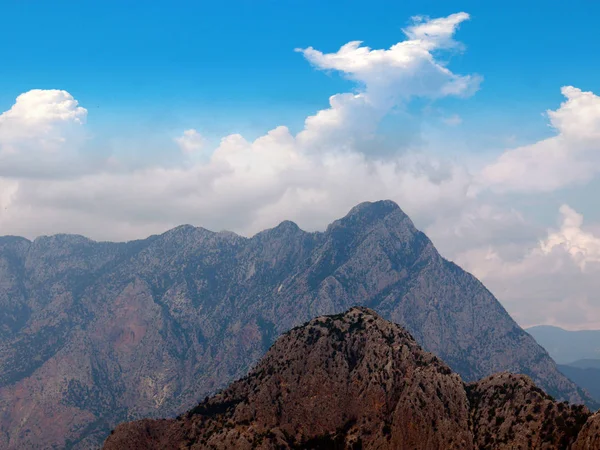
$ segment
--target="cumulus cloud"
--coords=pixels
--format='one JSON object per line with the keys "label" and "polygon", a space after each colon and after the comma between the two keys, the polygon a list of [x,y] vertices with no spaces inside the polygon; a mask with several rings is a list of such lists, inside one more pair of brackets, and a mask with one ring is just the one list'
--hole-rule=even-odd
{"label": "cumulus cloud", "polygon": [[[509,150],[474,176],[463,165],[415,149],[387,152],[384,156],[377,152],[379,123],[389,112],[404,108],[415,98],[437,99],[448,96],[466,97],[477,90],[482,78],[472,74],[456,74],[437,58],[443,52],[463,51],[464,47],[454,37],[459,25],[470,18],[465,12],[438,19],[416,17],[404,31],[406,39],[386,49],[373,49],[352,41],[331,54],[310,48],[299,50],[316,69],[336,71],[357,83],[355,91],[331,96],[328,107],[306,118],[303,129],[295,135],[283,125],[251,141],[238,134],[223,137],[214,149],[195,128],[187,129],[172,142],[173,161],[127,165],[117,152],[99,162],[90,160],[89,142],[84,128],[87,112],[68,92],[34,90],[19,96],[11,109],[0,116],[0,233],[30,236],[60,232],[81,233],[97,239],[126,240],[160,232],[185,222],[216,230],[229,229],[248,235],[289,218],[306,229],[321,229],[362,200],[394,199],[430,236],[443,253],[483,279],[523,324],[531,321],[554,323],[561,320],[590,324],[592,312],[598,317],[598,305],[590,293],[597,292],[598,234],[583,228],[581,217],[567,207],[561,209],[564,219],[559,229],[547,232],[500,199],[506,191],[547,191],[592,177],[597,172],[598,118],[598,96],[572,88],[562,89],[567,99],[558,110],[547,113],[557,136],[523,147]],[[448,125],[460,124],[460,116],[451,115],[445,120]],[[567,300],[574,306],[570,317],[565,313]]]}
{"label": "cumulus cloud", "polygon": [[40,176],[46,174],[60,174],[74,170],[74,166],[79,164],[72,159],[77,158],[77,149],[84,139],[81,126],[86,122],[87,112],[68,92],[61,90],[46,90],[34,89],[18,96],[12,108],[0,115],[0,176]]}
{"label": "cumulus cloud", "polygon": [[359,84],[359,92],[333,95],[330,99],[330,108],[306,119],[305,128],[298,136],[299,142],[307,147],[316,146],[323,142],[329,146],[356,145],[356,140],[370,137],[380,119],[395,106],[404,104],[414,97],[437,98],[448,96],[469,96],[479,88],[481,77],[477,75],[457,75],[434,57],[434,51],[462,48],[453,38],[460,23],[470,18],[467,13],[459,13],[443,18],[430,20],[422,17],[413,18],[413,24],[404,30],[408,39],[395,44],[388,49],[373,49],[362,45],[362,41],[353,41],[343,45],[336,53],[324,53],[311,47],[297,50],[318,69],[337,71]]}
{"label": "cumulus cloud", "polygon": [[489,243],[481,243],[456,255],[455,260],[481,280],[494,292],[512,314],[524,326],[546,323],[565,326],[569,328],[589,328],[600,327],[600,299],[597,295],[600,284],[599,276],[600,268],[600,238],[582,228],[583,216],[564,204],[560,209],[562,220],[560,230],[549,230],[545,238],[512,249],[509,242]]}
{"label": "cumulus cloud", "polygon": [[580,268],[584,272],[588,263],[600,263],[600,238],[589,232],[582,230],[583,220],[583,215],[579,214],[567,205],[564,205],[559,209],[563,219],[561,227],[558,231],[551,232],[546,239],[540,243],[540,250],[547,255],[558,249],[566,252]]}
{"label": "cumulus cloud", "polygon": [[52,151],[59,150],[66,141],[61,132],[64,125],[73,124],[81,124],[85,122],[88,110],[79,106],[77,101],[67,91],[57,90],[46,90],[34,89],[18,96],[14,105],[7,111],[0,115],[0,154],[20,153],[24,146],[33,140],[38,148],[44,151]]}
{"label": "cumulus cloud", "polygon": [[398,99],[406,100],[416,96],[436,98],[451,95],[469,95],[478,89],[481,80],[479,76],[454,74],[431,54],[437,50],[453,48],[459,46],[453,37],[460,23],[470,18],[467,13],[458,13],[447,17],[431,20],[420,17],[414,19],[414,24],[404,30],[409,39],[395,44],[386,50],[379,49],[375,50],[361,45],[362,41],[353,41],[344,45],[335,53],[325,54],[311,47],[299,50],[315,67],[325,70],[335,70],[365,86],[365,96],[368,102],[379,107],[387,107]]}
{"label": "cumulus cloud", "polygon": [[[337,71],[357,82],[357,91],[331,96],[329,107],[307,118],[303,129],[295,136],[284,126],[277,127],[252,142],[237,134],[224,137],[217,148],[206,152],[206,157],[172,165],[128,169],[119,165],[118,155],[114,155],[90,173],[82,169],[78,176],[66,175],[60,170],[73,169],[77,164],[54,165],[54,179],[30,176],[28,180],[15,175],[19,171],[4,165],[5,174],[19,181],[11,196],[11,212],[0,215],[0,232],[34,235],[44,232],[75,231],[103,238],[139,238],[132,223],[159,231],[186,221],[213,228],[229,228],[248,235],[287,217],[308,228],[322,227],[360,201],[391,197],[399,201],[410,213],[428,215],[431,208],[450,208],[463,199],[470,177],[461,167],[412,153],[390,154],[383,160],[373,157],[362,143],[373,138],[379,120],[394,107],[403,106],[414,97],[438,98],[450,95],[468,95],[478,87],[479,77],[454,74],[434,57],[433,52],[460,48],[453,39],[457,26],[469,17],[463,13],[439,19],[417,18],[405,31],[407,39],[386,50],[372,50],[355,42],[344,45],[337,53],[326,54],[312,48],[300,51],[317,68]],[[8,115],[22,118],[40,116],[26,132],[38,141],[54,130],[63,138],[63,124],[79,125],[85,121],[86,111],[65,91],[31,91],[18,99]],[[196,129],[188,129],[174,141],[184,153],[205,152],[207,144]],[[111,217],[115,227],[96,226]],[[131,230],[132,234],[118,235],[119,230]],[[20,150],[19,162],[28,153]]]}
{"label": "cumulus cloud", "polygon": [[586,183],[600,172],[600,97],[591,92],[584,92],[572,86],[562,87],[562,93],[567,99],[556,111],[548,110],[547,115],[551,125],[557,134],[551,138],[504,152],[497,160],[483,169],[479,181],[483,187],[487,187],[500,192],[550,192],[569,185]]}
{"label": "cumulus cloud", "polygon": [[183,152],[188,155],[193,154],[199,152],[205,148],[207,144],[205,139],[197,130],[193,129],[189,129],[184,131],[183,135],[175,138],[175,141]]}

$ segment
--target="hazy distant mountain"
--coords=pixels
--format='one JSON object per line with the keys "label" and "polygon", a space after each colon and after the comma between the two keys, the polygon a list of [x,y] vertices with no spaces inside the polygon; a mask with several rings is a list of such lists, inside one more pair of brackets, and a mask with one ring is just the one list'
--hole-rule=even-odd
{"label": "hazy distant mountain", "polygon": [[577,368],[586,369],[600,369],[600,359],[581,359],[583,360],[578,360],[568,364],[568,366]]}
{"label": "hazy distant mountain", "polygon": [[515,323],[489,291],[479,281],[439,255],[430,241],[392,201],[361,204],[320,233],[306,233],[289,221],[249,238],[186,226],[144,240],[125,243],[98,243],[79,236],[60,235],[29,240],[15,237],[0,237],[0,448],[14,449],[47,446],[83,448],[99,443],[118,422],[149,416],[165,416],[187,410],[201,398],[239,377],[262,356],[278,335],[318,315],[338,313],[358,304],[373,308],[385,317],[405,326],[426,350],[434,352],[469,382],[502,370],[527,374],[552,395],[579,403],[587,397],[559,371],[547,353]]}
{"label": "hazy distant mountain", "polygon": [[570,331],[554,326],[536,326],[526,330],[544,347],[558,364],[558,370],[588,392],[595,400],[600,402],[600,330]]}
{"label": "hazy distant mountain", "polygon": [[554,360],[560,364],[568,364],[577,360],[588,359],[600,359],[600,330],[578,331],[570,331],[554,326],[536,326],[527,329],[526,331],[533,336],[540,345],[545,348]]}
{"label": "hazy distant mountain", "polygon": [[590,395],[596,400],[600,402],[600,368],[580,367],[569,365],[558,365],[558,369],[565,375],[579,386],[587,390]]}
{"label": "hazy distant mountain", "polygon": [[600,439],[600,433],[587,408],[555,402],[524,376],[505,373],[494,375],[467,386],[437,357],[423,351],[407,332],[365,308],[353,308],[344,314],[318,318],[282,336],[250,374],[176,420],[148,420],[120,425],[106,441],[105,450],[249,449],[258,448],[265,450],[320,449],[378,450],[499,449],[563,450],[571,447],[591,450]]}

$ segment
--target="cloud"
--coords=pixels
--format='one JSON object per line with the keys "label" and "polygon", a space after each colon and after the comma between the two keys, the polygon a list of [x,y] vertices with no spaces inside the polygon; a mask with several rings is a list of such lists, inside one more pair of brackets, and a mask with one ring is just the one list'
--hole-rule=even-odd
{"label": "cloud", "polygon": [[[322,227],[360,201],[392,197],[414,215],[430,216],[430,209],[448,209],[464,198],[471,176],[461,167],[411,152],[392,152],[383,159],[370,149],[378,142],[375,135],[378,123],[392,108],[405,106],[414,97],[438,98],[450,95],[468,95],[478,88],[479,77],[454,74],[433,55],[444,50],[456,51],[460,46],[452,39],[458,25],[469,17],[463,13],[440,19],[417,19],[405,31],[407,39],[385,50],[372,50],[353,41],[334,53],[326,54],[312,48],[300,51],[316,68],[335,70],[357,82],[356,92],[332,95],[329,107],[307,118],[303,129],[295,136],[284,126],[279,126],[251,142],[237,134],[224,137],[216,149],[211,150],[196,129],[188,129],[174,142],[186,154],[202,151],[204,157],[177,160],[169,165],[159,163],[145,167],[121,165],[118,153],[90,165],[83,155],[87,149],[67,132],[69,127],[81,128],[88,112],[66,91],[31,91],[19,97],[11,110],[3,115],[18,124],[19,136],[10,139],[18,149],[11,162],[0,169],[0,175],[17,182],[12,191],[10,212],[0,213],[0,232],[34,235],[52,232],[78,232],[101,238],[122,239],[139,237],[140,230],[162,231],[171,226],[189,222],[216,229],[225,228],[248,234],[287,218],[299,221],[306,229]],[[58,136],[56,150],[39,165],[40,152],[24,138],[30,135],[36,143],[49,135]]]}
{"label": "cloud", "polygon": [[483,188],[489,188],[498,192],[550,192],[574,184],[582,184],[589,181],[600,172],[600,98],[591,92],[585,92],[571,86],[562,87],[562,94],[567,98],[556,111],[546,111],[550,123],[557,134],[551,138],[504,152],[497,160],[484,168],[479,178],[479,182]]}
{"label": "cloud", "polygon": [[525,326],[547,323],[572,328],[600,328],[600,299],[597,295],[600,285],[600,237],[582,229],[583,217],[566,204],[559,209],[562,219],[560,230],[549,230],[546,237],[538,241],[530,240],[530,245],[511,246],[509,242],[483,242],[459,253],[454,258],[456,262],[471,272],[493,291],[512,315]]}
{"label": "cloud", "polygon": [[306,119],[305,128],[298,136],[299,143],[309,148],[324,144],[328,146],[335,145],[339,148],[345,148],[349,145],[357,146],[357,140],[372,137],[378,122],[394,107],[404,105],[413,98],[418,97],[435,99],[448,96],[470,96],[479,88],[482,78],[477,75],[456,75],[434,57],[433,52],[437,51],[462,48],[453,38],[460,23],[470,18],[467,13],[459,13],[443,18],[430,20],[422,17],[413,18],[414,24],[404,30],[408,39],[395,44],[388,49],[373,49],[361,45],[362,41],[353,41],[343,45],[336,53],[324,53],[311,47],[296,50],[303,54],[308,61],[320,70],[333,70],[358,83],[358,93],[337,94],[330,98],[330,107]]}
{"label": "cloud", "polygon": [[464,96],[473,94],[479,87],[481,80],[479,76],[454,74],[433,56],[434,51],[459,47],[453,36],[461,22],[470,19],[467,13],[459,13],[443,18],[430,20],[420,17],[414,19],[414,24],[403,31],[410,39],[395,44],[386,50],[374,50],[362,45],[362,41],[353,41],[344,45],[335,53],[325,54],[311,47],[298,50],[316,67],[323,70],[335,70],[364,86],[364,96],[367,102],[377,107],[387,108],[398,100],[407,100],[413,97],[425,97],[436,98],[452,95]]}
{"label": "cloud", "polygon": [[[176,168],[153,167],[129,172],[102,172],[68,179],[21,181],[9,215],[0,213],[0,234],[23,234],[34,236],[50,231],[77,232],[98,238],[123,239],[140,237],[140,230],[136,230],[135,224],[144,225],[140,229],[158,232],[182,223],[191,223],[218,230],[226,227],[247,235],[272,226],[284,219],[290,219],[309,229],[322,229],[332,220],[341,216],[359,201],[393,198],[413,217],[427,219],[432,213],[454,209],[463,201],[471,177],[459,166],[449,165],[418,155],[402,155],[387,161],[373,161],[359,153],[328,153],[316,155],[299,152],[294,138],[285,127],[280,127],[250,143],[238,134],[226,137],[206,163]],[[108,227],[97,225],[109,220],[115,225]],[[127,234],[118,234],[121,230],[128,230]]]}
{"label": "cloud", "polygon": [[189,129],[184,131],[183,135],[176,138],[175,137],[175,141],[183,152],[188,155],[193,154],[199,152],[205,148],[207,144],[205,139],[197,130],[193,129]]}
{"label": "cloud", "polygon": [[12,108],[0,115],[0,176],[16,177],[21,176],[42,176],[46,174],[61,174],[75,170],[78,148],[84,140],[81,126],[86,122],[87,112],[68,92],[60,90],[46,90],[34,89],[18,96]]}
{"label": "cloud", "polygon": [[591,233],[582,230],[583,220],[583,215],[579,214],[567,205],[562,205],[560,210],[563,220],[560,230],[550,233],[546,240],[542,241],[540,245],[540,250],[547,255],[558,249],[565,251],[581,269],[582,271],[586,271],[586,266],[590,263],[600,263],[600,238]]}
{"label": "cloud", "polygon": [[446,17],[438,18],[432,20],[424,16],[417,16],[413,17],[413,24],[404,30],[405,34],[412,40],[421,42],[432,49],[439,48],[451,48],[460,45],[452,38],[460,23],[471,18],[466,12],[459,12]]}
{"label": "cloud", "polygon": [[[414,98],[425,98],[428,102],[448,96],[468,97],[477,90],[482,78],[472,74],[456,74],[439,59],[441,54],[465,49],[454,37],[459,25],[469,18],[465,12],[438,19],[416,17],[404,31],[406,39],[386,49],[372,49],[357,42],[350,42],[333,53],[324,53],[311,47],[299,51],[317,69],[336,71],[356,83],[355,90],[330,96],[328,107],[306,118],[303,129],[295,135],[285,126],[278,126],[252,141],[237,133],[223,137],[214,149],[194,127],[183,131],[164,151],[170,159],[144,158],[142,164],[131,162],[131,149],[116,141],[108,152],[96,152],[99,143],[91,141],[85,130],[87,111],[67,92],[34,90],[19,96],[11,109],[0,116],[0,235],[15,234],[30,237],[59,232],[81,233],[97,239],[123,240],[139,238],[186,222],[215,230],[228,229],[248,235],[290,218],[307,230],[321,229],[359,202],[387,198],[394,199],[433,240],[443,253],[482,278],[521,322],[590,324],[599,307],[592,293],[598,292],[597,234],[584,227],[576,212],[563,208],[564,221],[558,230],[551,231],[531,221],[504,193],[550,191],[597,174],[598,97],[571,87],[562,90],[568,100],[547,116],[557,136],[524,147],[508,150],[480,172],[469,172],[470,163],[456,163],[448,153],[440,158],[424,152],[416,145],[380,152],[379,125],[387,115],[395,129],[401,128]],[[145,149],[155,136],[138,136],[137,148]],[[445,118],[449,126],[461,123],[458,115]],[[567,314],[566,301],[571,301],[574,309]]]}
{"label": "cloud", "polygon": [[65,140],[61,133],[63,125],[72,124],[84,124],[88,112],[85,108],[78,106],[78,102],[66,91],[56,90],[46,90],[34,89],[18,96],[14,105],[7,111],[0,115],[0,154],[19,153],[22,149],[23,145],[33,141],[44,151],[51,151],[60,149]]}

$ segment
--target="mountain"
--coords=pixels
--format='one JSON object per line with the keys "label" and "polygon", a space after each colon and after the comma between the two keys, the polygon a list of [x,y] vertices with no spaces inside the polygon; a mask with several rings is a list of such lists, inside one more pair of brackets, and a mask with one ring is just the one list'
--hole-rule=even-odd
{"label": "mountain", "polygon": [[558,370],[579,386],[585,389],[596,401],[600,402],[600,330],[569,331],[558,327],[550,326],[537,326],[525,330],[535,338],[538,343],[548,351],[551,356],[558,364]]}
{"label": "mountain", "polygon": [[572,367],[583,369],[600,369],[600,359],[581,359],[567,364],[567,366]]}
{"label": "mountain", "polygon": [[[590,367],[578,367],[574,365],[558,365],[558,370],[579,386],[585,389],[592,397],[598,401],[600,401],[600,368]],[[595,360],[586,360],[590,362]]]}
{"label": "mountain", "polygon": [[[572,446],[591,415],[585,407],[558,403],[537,388],[527,376],[502,373],[465,386],[458,375],[431,353],[424,352],[407,331],[365,308],[353,308],[344,314],[317,318],[281,337],[249,374],[212,398],[208,398],[186,414],[174,420],[147,420],[120,425],[105,443],[104,450],[201,449],[379,449],[548,449],[566,449]],[[587,443],[600,436],[593,418],[581,439]]]}
{"label": "mountain", "polygon": [[588,359],[595,359],[600,360],[600,330],[569,331],[555,326],[536,326],[527,329],[526,331],[533,336],[540,345],[546,349],[554,360],[560,364],[569,364],[577,360]]}
{"label": "mountain", "polygon": [[432,243],[393,202],[382,201],[358,205],[322,232],[307,233],[288,221],[247,239],[228,232],[217,233],[187,225],[147,239],[125,243],[95,242],[80,236],[59,235],[29,240],[16,237],[0,237],[0,448],[87,448],[100,443],[117,423],[141,418],[176,415],[244,374],[282,333],[316,316],[339,313],[356,304],[370,307],[386,318],[404,326],[424,348],[443,359],[468,382],[506,370],[527,375],[552,395],[572,402],[593,401],[559,371],[547,352],[514,322],[490,292],[472,276],[439,255]]}

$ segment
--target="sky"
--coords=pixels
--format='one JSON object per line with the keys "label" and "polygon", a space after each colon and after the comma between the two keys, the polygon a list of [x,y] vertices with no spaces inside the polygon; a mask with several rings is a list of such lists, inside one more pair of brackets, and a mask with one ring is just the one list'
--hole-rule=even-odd
{"label": "sky", "polygon": [[571,329],[600,328],[600,89],[597,21],[600,3],[592,1],[515,2],[447,1],[286,1],[158,2],[45,2],[1,0],[0,57],[0,235],[38,236],[59,233],[80,233],[96,240],[126,240],[140,238],[186,223],[219,231],[226,229],[248,236],[288,218],[307,230],[320,230],[363,200],[394,199],[445,256],[480,278],[522,326],[549,324]]}

